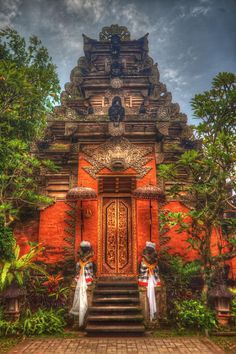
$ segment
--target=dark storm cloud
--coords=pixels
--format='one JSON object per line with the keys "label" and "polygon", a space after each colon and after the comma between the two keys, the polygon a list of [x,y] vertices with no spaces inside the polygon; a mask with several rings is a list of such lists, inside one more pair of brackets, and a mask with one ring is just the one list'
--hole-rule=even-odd
{"label": "dark storm cloud", "polygon": [[158,63],[162,82],[164,82],[172,93],[174,101],[179,103],[182,111],[188,114],[190,121],[192,115],[189,101],[194,94],[209,88],[211,80],[219,71],[228,71],[235,72],[236,54],[236,0],[128,0],[0,0],[0,17],[1,27],[9,25],[15,28],[23,35],[27,37],[31,34],[38,35],[50,52],[57,67],[62,86],[69,80],[70,72],[83,52],[82,32],[90,37],[97,38],[102,27],[115,23],[127,26],[133,38],[138,38],[149,32],[149,40],[150,54]]}

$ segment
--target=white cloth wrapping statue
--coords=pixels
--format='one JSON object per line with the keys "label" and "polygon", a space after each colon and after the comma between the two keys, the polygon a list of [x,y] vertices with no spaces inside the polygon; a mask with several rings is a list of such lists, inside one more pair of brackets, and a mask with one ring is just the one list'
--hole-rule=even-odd
{"label": "white cloth wrapping statue", "polygon": [[87,292],[88,284],[92,284],[94,273],[94,264],[92,260],[93,254],[94,254],[91,246],[90,242],[86,241],[82,241],[80,244],[80,248],[78,252],[78,261],[76,264],[76,271],[77,275],[76,275],[75,279],[77,283],[76,285],[73,303],[70,313],[74,315],[79,316],[79,324],[80,328],[83,325],[85,316],[88,308],[88,303]]}
{"label": "white cloth wrapping statue", "polygon": [[84,268],[80,275],[79,279],[77,279],[77,283],[75,291],[73,303],[72,308],[70,311],[71,314],[79,316],[79,326],[81,327],[83,324],[85,315],[87,311],[88,306],[87,293],[87,287],[88,287],[85,279]]}
{"label": "white cloth wrapping statue", "polygon": [[150,317],[150,321],[152,321],[155,317],[155,315],[157,311],[156,298],[155,293],[155,289],[156,281],[154,275],[150,275],[148,281],[147,292],[147,296],[149,301]]}
{"label": "white cloth wrapping statue", "polygon": [[155,244],[147,240],[145,249],[143,251],[141,264],[140,265],[138,282],[139,286],[143,286],[147,287],[147,296],[149,304],[150,320],[151,321],[155,319],[155,315],[157,312],[157,306],[156,302],[155,287],[160,287],[160,282],[159,271],[157,263],[157,253],[155,248]]}

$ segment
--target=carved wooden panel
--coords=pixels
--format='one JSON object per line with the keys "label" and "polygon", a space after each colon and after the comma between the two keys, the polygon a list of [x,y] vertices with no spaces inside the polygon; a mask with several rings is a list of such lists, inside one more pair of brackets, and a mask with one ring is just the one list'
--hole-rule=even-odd
{"label": "carved wooden panel", "polygon": [[120,176],[112,177],[114,176],[111,176],[107,177],[99,177],[98,184],[98,188],[99,193],[131,193],[136,187],[136,178],[134,177]]}
{"label": "carved wooden panel", "polygon": [[102,251],[102,273],[108,275],[126,274],[132,272],[132,251],[131,247],[132,243],[131,224],[131,200],[127,197],[122,197],[118,198],[103,198],[103,228]]}

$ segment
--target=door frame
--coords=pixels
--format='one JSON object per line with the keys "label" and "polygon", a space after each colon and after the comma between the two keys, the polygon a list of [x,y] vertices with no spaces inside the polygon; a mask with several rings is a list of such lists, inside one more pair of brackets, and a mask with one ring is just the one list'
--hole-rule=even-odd
{"label": "door frame", "polygon": [[119,198],[126,197],[130,198],[131,202],[131,239],[132,261],[133,269],[132,273],[120,274],[116,276],[119,277],[128,277],[137,275],[137,248],[136,225],[136,205],[135,200],[130,193],[103,193],[98,196],[98,248],[97,271],[97,277],[111,277],[111,274],[106,274],[102,273],[102,254],[103,232],[103,224],[102,226],[103,218],[103,198],[107,197],[110,198]]}

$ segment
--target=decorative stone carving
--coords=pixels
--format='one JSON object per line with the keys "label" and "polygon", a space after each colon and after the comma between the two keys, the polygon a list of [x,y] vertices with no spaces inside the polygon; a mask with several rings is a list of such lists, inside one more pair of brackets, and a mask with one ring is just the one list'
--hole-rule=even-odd
{"label": "decorative stone carving", "polygon": [[78,128],[78,124],[76,123],[66,122],[65,125],[65,136],[70,136],[74,134],[76,132]]}
{"label": "decorative stone carving", "polygon": [[151,169],[151,167],[144,166],[153,158],[147,155],[153,153],[153,148],[140,146],[133,144],[127,139],[123,137],[112,137],[105,143],[97,147],[84,147],[82,150],[85,155],[85,159],[93,166],[89,167],[84,167],[84,170],[90,174],[94,178],[96,178],[96,174],[103,168],[107,168],[112,171],[113,169],[114,161],[121,161],[124,170],[131,168],[137,171],[138,175],[137,177],[141,178],[147,174]]}
{"label": "decorative stone carving", "polygon": [[112,78],[111,81],[111,87],[117,89],[121,88],[123,86],[123,82],[120,78],[116,77],[117,78]]}
{"label": "decorative stone carving", "polygon": [[124,134],[125,130],[125,125],[122,121],[118,126],[115,126],[113,122],[109,122],[108,126],[109,134],[114,137],[115,136],[120,136]]}
{"label": "decorative stone carving", "polygon": [[163,122],[158,122],[156,125],[156,127],[161,134],[165,136],[169,134],[169,129],[170,125],[169,121],[161,121]]}
{"label": "decorative stone carving", "polygon": [[110,120],[114,122],[119,124],[119,122],[123,120],[125,116],[125,110],[121,103],[121,99],[119,96],[115,96],[112,101],[112,106],[110,107],[108,112]]}
{"label": "decorative stone carving", "polygon": [[117,35],[120,37],[121,41],[125,41],[130,40],[130,33],[127,28],[128,27],[122,26],[117,25],[119,24],[113,24],[109,27],[103,27],[101,33],[100,31],[99,37],[100,41],[111,41],[112,36]]}

